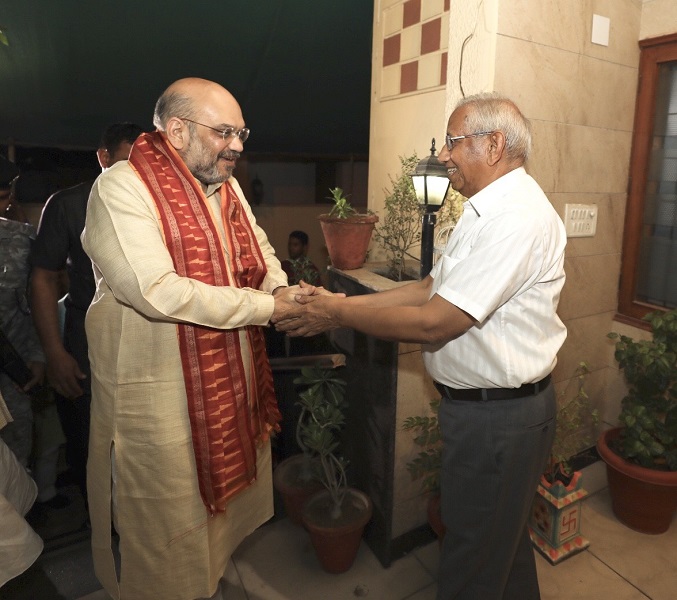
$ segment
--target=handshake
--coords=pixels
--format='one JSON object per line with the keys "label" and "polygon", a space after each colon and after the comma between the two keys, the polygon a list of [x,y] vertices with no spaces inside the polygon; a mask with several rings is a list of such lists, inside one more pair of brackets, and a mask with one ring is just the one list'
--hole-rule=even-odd
{"label": "handshake", "polygon": [[338,316],[335,309],[337,303],[346,296],[341,293],[334,294],[323,288],[310,285],[302,281],[295,286],[277,288],[273,293],[275,306],[271,321],[277,331],[284,332],[291,337],[312,336],[339,327]]}

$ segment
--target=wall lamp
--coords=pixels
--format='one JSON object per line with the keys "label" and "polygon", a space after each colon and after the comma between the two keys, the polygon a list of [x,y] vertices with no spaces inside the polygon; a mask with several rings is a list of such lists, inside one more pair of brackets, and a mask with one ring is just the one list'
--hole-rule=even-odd
{"label": "wall lamp", "polygon": [[443,204],[450,184],[447,174],[447,168],[436,158],[435,139],[432,138],[431,155],[419,161],[411,177],[416,194],[419,206],[425,210],[422,220],[421,245],[421,255],[420,278],[424,279],[430,272],[432,268],[434,237],[434,230],[436,222],[436,214]]}

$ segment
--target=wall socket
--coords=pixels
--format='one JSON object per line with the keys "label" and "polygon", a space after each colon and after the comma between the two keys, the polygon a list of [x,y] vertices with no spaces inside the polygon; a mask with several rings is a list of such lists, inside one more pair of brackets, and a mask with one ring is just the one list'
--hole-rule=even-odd
{"label": "wall socket", "polygon": [[565,216],[564,221],[566,229],[567,237],[590,237],[595,235],[596,229],[598,209],[596,204],[584,205],[586,204],[565,204]]}

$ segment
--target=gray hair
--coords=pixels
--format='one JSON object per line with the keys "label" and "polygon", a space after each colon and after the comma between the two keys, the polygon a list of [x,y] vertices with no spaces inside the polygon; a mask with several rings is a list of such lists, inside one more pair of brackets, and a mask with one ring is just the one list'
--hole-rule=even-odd
{"label": "gray hair", "polygon": [[456,109],[465,106],[472,108],[468,112],[466,122],[471,132],[492,131],[500,131],[504,134],[506,153],[509,158],[526,162],[530,153],[532,143],[530,122],[510,99],[497,93],[482,93],[466,97],[457,104]]}
{"label": "gray hair", "polygon": [[[158,100],[155,107],[153,119],[153,123],[156,128],[161,131],[165,131],[168,120],[173,117],[177,117],[190,119],[197,117],[192,98],[183,94],[173,91],[165,91]],[[192,131],[194,127],[192,123],[188,121],[188,128]]]}

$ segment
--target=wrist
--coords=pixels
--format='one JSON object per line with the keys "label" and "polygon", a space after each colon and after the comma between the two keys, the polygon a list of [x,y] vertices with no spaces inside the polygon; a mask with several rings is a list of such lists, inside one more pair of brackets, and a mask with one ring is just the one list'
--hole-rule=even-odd
{"label": "wrist", "polygon": [[53,361],[51,360],[57,359],[68,353],[63,344],[55,344],[44,348],[44,354],[48,361]]}

